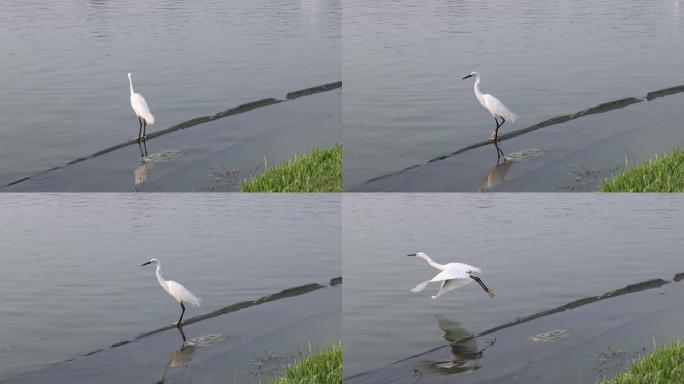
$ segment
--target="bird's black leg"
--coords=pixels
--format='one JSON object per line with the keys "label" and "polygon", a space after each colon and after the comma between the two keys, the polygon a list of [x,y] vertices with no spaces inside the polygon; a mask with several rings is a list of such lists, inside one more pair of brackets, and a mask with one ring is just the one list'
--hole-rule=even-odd
{"label": "bird's black leg", "polygon": [[494,296],[494,292],[485,285],[479,277],[475,276],[469,276],[478,283],[489,296],[493,298]]}
{"label": "bird's black leg", "polygon": [[179,331],[182,337],[183,341],[183,342],[187,342],[187,340],[183,330],[182,326],[180,326],[180,323],[177,327],[177,328]]}
{"label": "bird's black leg", "polygon": [[143,119],[143,139],[146,139],[146,126],[147,124],[145,119]]}
{"label": "bird's black leg", "polygon": [[498,142],[498,131],[500,127],[504,124],[506,120],[502,117],[501,118],[502,120],[500,124],[495,116],[496,125],[497,124],[494,137],[494,141],[497,142]]}
{"label": "bird's black leg", "polygon": [[182,308],[182,312],[178,321],[176,325],[176,326],[180,328],[181,326],[182,319],[184,314],[185,310],[184,304],[181,302],[180,304]]}
{"label": "bird's black leg", "polygon": [[139,125],[139,131],[138,140],[140,140],[142,133],[142,128],[143,124],[141,119],[142,118],[138,117]]}
{"label": "bird's black leg", "polygon": [[497,128],[496,137],[495,141],[498,141],[498,129],[503,126],[503,124],[507,121],[502,117],[501,116],[502,121],[501,122]]}
{"label": "bird's black leg", "polygon": [[503,151],[500,148],[498,142],[495,141],[494,144],[497,151],[497,164],[495,165],[499,166],[500,164],[501,156],[503,155]]}

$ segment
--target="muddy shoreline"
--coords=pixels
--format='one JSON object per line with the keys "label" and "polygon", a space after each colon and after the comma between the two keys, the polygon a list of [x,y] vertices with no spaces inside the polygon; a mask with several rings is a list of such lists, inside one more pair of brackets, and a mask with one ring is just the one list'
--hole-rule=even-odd
{"label": "muddy shoreline", "polygon": [[199,382],[243,382],[250,377],[265,379],[280,372],[289,362],[308,353],[308,346],[321,347],[340,339],[341,323],[341,283],[338,277],[331,279],[329,284],[312,283],[287,289],[256,299],[233,304],[186,320],[183,327],[183,334],[196,345],[190,346],[184,345],[176,327],[167,326],[143,333],[134,338],[115,343],[109,347],[88,352],[70,359],[52,364],[40,370],[25,373],[5,380],[1,383],[37,383],[60,382],[80,383],[95,382],[159,382],[160,369],[162,379]]}
{"label": "muddy shoreline", "polygon": [[[347,377],[344,383],[447,383],[456,380],[465,383],[499,383],[522,382],[551,383],[595,383],[597,379],[610,376],[625,369],[631,360],[649,352],[654,342],[660,345],[684,335],[684,325],[680,326],[678,319],[684,311],[684,301],[681,297],[681,272],[671,280],[654,279],[634,284],[600,295],[583,298],[549,310],[543,311],[470,335],[463,328],[452,334],[464,334],[469,336],[449,340],[450,344],[432,349],[397,361],[388,366]],[[550,342],[532,342],[532,337],[537,334],[545,335],[554,330],[565,338]]]}

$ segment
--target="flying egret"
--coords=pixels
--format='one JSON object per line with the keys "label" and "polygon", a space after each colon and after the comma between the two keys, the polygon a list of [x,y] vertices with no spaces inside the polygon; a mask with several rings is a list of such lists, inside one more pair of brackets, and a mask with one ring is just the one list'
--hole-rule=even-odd
{"label": "flying egret", "polygon": [[151,125],[154,124],[155,119],[150,110],[148,106],[144,97],[138,93],[135,93],[133,89],[132,82],[131,73],[128,73],[128,76],[130,88],[130,100],[132,108],[138,119],[140,125],[139,130],[138,140],[144,139],[146,131],[146,125],[149,124]]}
{"label": "flying egret", "polygon": [[[475,76],[476,80],[474,84],[474,88],[475,96],[483,107],[495,118],[496,128],[489,137],[496,142],[498,141],[498,129],[509,119],[513,124],[517,118],[517,115],[512,112],[497,98],[489,94],[482,94],[479,88],[480,78],[479,72],[473,72],[461,79],[466,79]],[[498,118],[502,119],[501,123],[499,123]]]}
{"label": "flying egret", "polygon": [[417,293],[425,289],[430,282],[441,282],[439,293],[431,298],[435,299],[447,292],[465,285],[475,280],[490,297],[494,299],[495,293],[484,284],[480,278],[481,272],[479,268],[469,265],[461,263],[457,263],[439,264],[435,262],[426,254],[422,252],[417,252],[406,256],[414,256],[423,259],[432,267],[441,271],[441,272],[431,279],[423,282],[410,290]]}
{"label": "flying egret", "polygon": [[149,261],[141,265],[141,267],[152,263],[156,264],[156,275],[160,286],[180,304],[182,311],[179,320],[175,323],[172,324],[180,327],[185,310],[184,302],[199,307],[200,303],[200,299],[193,294],[181,284],[171,280],[165,280],[160,272],[161,268],[159,260],[154,258]]}

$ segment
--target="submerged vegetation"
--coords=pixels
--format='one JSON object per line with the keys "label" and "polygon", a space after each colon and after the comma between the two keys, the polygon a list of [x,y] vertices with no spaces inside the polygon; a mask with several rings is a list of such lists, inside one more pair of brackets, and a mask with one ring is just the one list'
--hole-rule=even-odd
{"label": "submerged vegetation", "polygon": [[621,373],[611,379],[601,381],[600,384],[644,384],[642,383],[658,384],[684,383],[684,342],[677,342],[655,351],[651,354],[643,358],[632,363],[627,372]]}
{"label": "submerged vegetation", "polygon": [[340,192],[342,183],[342,145],[338,143],[331,147],[323,149],[315,148],[303,155],[297,155],[293,158],[270,168],[266,167],[265,171],[249,180],[245,180],[241,185],[241,192]]}
{"label": "submerged vegetation", "polygon": [[308,357],[293,364],[288,367],[282,376],[271,380],[269,384],[338,384],[342,382],[342,347],[341,342],[337,342],[318,352],[311,353]]}
{"label": "submerged vegetation", "polygon": [[684,151],[676,149],[669,153],[664,155],[656,155],[654,159],[650,159],[627,169],[620,174],[609,180],[605,180],[601,186],[600,191],[605,192],[684,192]]}

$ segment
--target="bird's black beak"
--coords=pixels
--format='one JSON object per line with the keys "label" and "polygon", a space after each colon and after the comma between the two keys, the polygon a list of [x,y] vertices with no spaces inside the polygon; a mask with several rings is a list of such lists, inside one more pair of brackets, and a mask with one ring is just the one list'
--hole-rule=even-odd
{"label": "bird's black beak", "polygon": [[151,261],[149,261],[147,262],[142,264],[141,267],[146,265],[151,264]]}
{"label": "bird's black beak", "polygon": [[466,79],[471,77],[474,75],[471,74],[469,75],[468,75],[462,78],[462,79]]}
{"label": "bird's black beak", "polygon": [[418,255],[415,253],[411,253],[413,254],[408,254],[405,256],[414,256]]}

